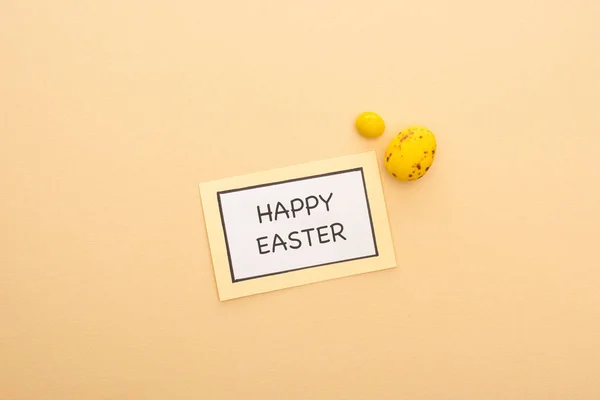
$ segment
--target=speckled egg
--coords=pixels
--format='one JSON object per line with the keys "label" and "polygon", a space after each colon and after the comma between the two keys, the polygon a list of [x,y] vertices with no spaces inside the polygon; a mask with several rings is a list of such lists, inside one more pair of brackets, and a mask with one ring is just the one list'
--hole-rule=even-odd
{"label": "speckled egg", "polygon": [[429,170],[435,158],[436,152],[436,139],[434,134],[427,128],[420,126],[412,126],[399,133],[388,145],[385,155],[385,166],[387,171],[395,178],[402,181],[411,181],[419,179],[425,175]]}

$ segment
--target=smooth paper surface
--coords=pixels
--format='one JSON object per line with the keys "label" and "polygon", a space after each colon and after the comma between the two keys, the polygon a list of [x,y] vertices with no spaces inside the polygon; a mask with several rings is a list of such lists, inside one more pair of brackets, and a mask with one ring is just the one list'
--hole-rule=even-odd
{"label": "smooth paper surface", "polygon": [[222,192],[218,195],[233,282],[305,268],[362,258],[378,256],[362,168],[358,168],[320,175]]}
{"label": "smooth paper surface", "polygon": [[222,300],[391,267],[395,267],[395,258],[376,158],[373,152],[360,154],[211,182],[200,185],[206,224],[220,299]]}
{"label": "smooth paper surface", "polygon": [[[600,250],[600,168],[597,161],[600,144],[600,0],[488,1],[475,0],[372,1],[146,1],[2,0],[0,8],[0,399],[14,400],[600,400]],[[219,302],[198,183],[372,150],[376,150],[398,268],[316,283],[226,302]],[[439,143],[435,162],[422,180],[400,183],[383,168],[386,146],[399,131],[415,123],[433,130]],[[375,140],[357,135],[353,121],[363,111],[375,111],[385,119],[386,132]]]}

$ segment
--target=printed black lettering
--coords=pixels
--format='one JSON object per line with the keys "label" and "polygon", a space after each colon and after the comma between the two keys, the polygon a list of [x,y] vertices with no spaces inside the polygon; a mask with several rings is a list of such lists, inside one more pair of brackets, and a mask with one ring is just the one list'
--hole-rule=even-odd
{"label": "printed black lettering", "polygon": [[310,229],[305,229],[301,230],[301,232],[305,232],[308,239],[309,246],[312,246],[312,242],[310,234],[310,232],[316,230],[313,228],[308,228]]}
{"label": "printed black lettering", "polygon": [[[319,202],[318,198],[315,196],[311,196],[313,195],[306,197],[306,208],[308,215],[311,215],[311,209],[312,209],[316,208]],[[314,199],[314,205],[311,206],[309,203],[310,198],[311,199]]]}
{"label": "printed black lettering", "polygon": [[[342,234],[344,228],[342,224],[340,223],[335,223],[331,224],[332,235],[333,237],[333,241],[336,242],[336,237],[338,236],[345,240],[348,240]],[[336,227],[340,228],[336,231]]]}
{"label": "printed black lettering", "polygon": [[285,214],[288,219],[289,219],[289,212],[281,202],[277,202],[276,208],[275,211],[275,215],[274,220],[277,221],[279,213],[280,214]]}
{"label": "printed black lettering", "polygon": [[297,243],[297,245],[292,245],[291,243],[289,247],[292,249],[298,249],[301,247],[302,243],[299,239],[296,238],[299,232],[297,231],[292,231],[288,236],[288,238],[289,240]]}
{"label": "printed black lettering", "polygon": [[328,195],[330,196],[326,199],[319,195],[319,198],[325,203],[327,211],[330,211],[329,205],[329,201],[330,201],[333,195],[333,192],[332,192]]}
{"label": "printed black lettering", "polygon": [[259,253],[262,254],[267,254],[271,252],[269,250],[263,251],[262,250],[263,247],[268,247],[268,244],[261,244],[261,240],[266,239],[268,239],[267,235],[256,239],[258,245]]}
{"label": "printed black lettering", "polygon": [[[290,203],[291,205],[291,209],[292,217],[294,218],[296,217],[296,213],[303,209],[304,207],[304,203],[302,199],[298,198],[293,198]],[[295,204],[298,203],[300,204],[296,207]]]}
{"label": "printed black lettering", "polygon": [[285,251],[286,249],[287,251],[287,243],[277,234],[275,234],[273,242],[273,245],[272,250],[274,254],[276,247],[277,246],[283,246]]}
{"label": "printed black lettering", "polygon": [[262,219],[263,216],[268,216],[270,221],[272,222],[272,212],[270,204],[267,204],[267,212],[261,212],[260,206],[257,205],[257,209],[259,220],[259,221],[262,225],[263,220]]}
{"label": "printed black lettering", "polygon": [[327,229],[328,227],[329,226],[325,225],[317,228],[317,231],[319,242],[322,244],[330,242],[330,240],[329,239],[325,240],[323,239],[327,237],[328,233],[329,232],[322,232],[323,229]]}

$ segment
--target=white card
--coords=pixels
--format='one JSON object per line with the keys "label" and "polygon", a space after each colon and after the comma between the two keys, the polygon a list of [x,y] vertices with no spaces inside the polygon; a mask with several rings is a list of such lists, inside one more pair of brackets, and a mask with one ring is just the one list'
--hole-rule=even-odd
{"label": "white card", "polygon": [[230,267],[234,282],[300,269],[377,256],[377,247],[362,167],[347,170],[219,192],[218,196]]}

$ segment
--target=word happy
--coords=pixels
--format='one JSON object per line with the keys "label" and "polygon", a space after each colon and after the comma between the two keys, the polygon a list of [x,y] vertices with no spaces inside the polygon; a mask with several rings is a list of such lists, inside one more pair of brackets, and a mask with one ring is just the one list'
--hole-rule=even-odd
{"label": "word happy", "polygon": [[[324,225],[316,227],[312,227],[290,232],[286,235],[275,234],[271,237],[267,236],[263,236],[256,239],[259,253],[262,254],[274,253],[280,251],[296,250],[308,245],[334,243],[341,240],[347,240],[343,233],[344,228],[341,223],[336,222],[329,225]],[[267,204],[265,208],[257,204],[257,216],[260,224],[267,223],[275,223],[280,220],[296,219],[299,216],[311,216],[317,211],[322,211],[329,212],[333,193],[329,193],[327,197],[320,195],[316,196],[312,195],[302,198],[294,198],[287,204],[278,201],[274,206]]]}

